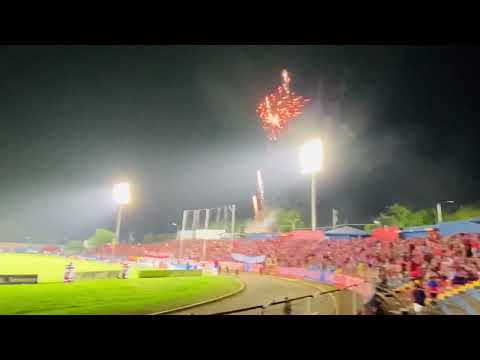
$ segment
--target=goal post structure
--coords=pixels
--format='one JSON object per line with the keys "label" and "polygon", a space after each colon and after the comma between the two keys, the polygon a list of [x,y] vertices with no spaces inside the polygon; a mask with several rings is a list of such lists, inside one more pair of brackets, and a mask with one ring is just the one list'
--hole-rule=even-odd
{"label": "goal post structure", "polygon": [[[235,231],[236,209],[236,205],[225,205],[221,207],[187,210],[183,211],[181,231],[176,235],[179,242],[179,258],[182,258],[184,253],[183,244],[183,240],[203,240],[202,251],[202,259],[206,259],[206,240],[229,240],[224,238],[230,228],[231,239],[233,244]],[[215,223],[211,224],[211,219],[215,219]]]}

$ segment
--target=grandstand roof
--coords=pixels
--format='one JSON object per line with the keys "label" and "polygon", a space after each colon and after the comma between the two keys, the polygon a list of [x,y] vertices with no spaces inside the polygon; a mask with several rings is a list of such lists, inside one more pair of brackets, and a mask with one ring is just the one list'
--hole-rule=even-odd
{"label": "grandstand roof", "polygon": [[353,227],[347,226],[342,226],[344,227],[340,227],[327,231],[326,234],[327,236],[334,235],[338,235],[357,236],[367,236],[368,234],[367,232]]}
{"label": "grandstand roof", "polygon": [[443,222],[439,224],[434,225],[430,225],[411,227],[405,229],[401,232],[404,233],[425,232],[430,228],[438,229],[442,236],[449,236],[461,233],[480,233],[480,218],[476,218],[468,221],[461,221]]}
{"label": "grandstand roof", "polygon": [[431,229],[439,230],[438,229],[438,225],[423,225],[419,226],[409,227],[401,230],[402,234],[404,232],[426,232]]}
{"label": "grandstand roof", "polygon": [[454,222],[445,222],[438,225],[441,235],[447,236],[454,235],[460,233],[480,233],[480,223],[472,221],[458,221]]}

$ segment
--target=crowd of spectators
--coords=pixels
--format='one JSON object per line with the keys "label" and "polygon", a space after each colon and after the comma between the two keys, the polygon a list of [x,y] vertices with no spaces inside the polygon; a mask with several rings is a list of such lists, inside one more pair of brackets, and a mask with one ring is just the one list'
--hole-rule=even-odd
{"label": "crowd of spectators", "polygon": [[[275,258],[278,266],[301,267],[331,271],[340,271],[346,274],[363,277],[383,287],[393,289],[407,282],[415,281],[426,289],[427,294],[433,298],[441,291],[450,285],[460,285],[470,281],[478,280],[480,275],[480,234],[459,234],[443,238],[438,232],[432,231],[427,237],[410,239],[380,240],[373,237],[349,240],[304,240],[284,238],[253,240],[239,239],[232,242],[228,240],[210,240],[206,242],[205,260],[232,261],[231,252],[237,252],[247,256],[255,256],[264,255],[268,258]],[[183,245],[184,257],[200,261],[203,257],[203,240],[186,240]],[[176,254],[178,251],[178,241],[172,240],[156,245],[149,245],[145,249]],[[137,247],[135,255],[143,255],[144,250]],[[130,247],[126,253],[131,253]]]}
{"label": "crowd of spectators", "polygon": [[427,237],[406,240],[400,239],[389,241],[382,241],[372,238],[343,241],[326,241],[321,243],[316,250],[309,265],[311,267],[329,268],[364,277],[386,288],[396,288],[407,282],[413,281],[425,287],[430,297],[435,298],[439,291],[450,285],[461,285],[471,281],[478,280],[480,275],[480,234],[460,234],[449,237],[442,237],[436,232],[431,232]]}

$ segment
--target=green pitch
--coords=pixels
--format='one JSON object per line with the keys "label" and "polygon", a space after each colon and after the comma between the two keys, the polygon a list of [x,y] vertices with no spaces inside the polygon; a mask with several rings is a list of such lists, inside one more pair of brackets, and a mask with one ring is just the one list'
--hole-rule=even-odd
{"label": "green pitch", "polygon": [[96,261],[78,260],[70,260],[64,257],[56,256],[51,256],[36,254],[20,254],[0,253],[0,274],[39,274],[38,281],[42,283],[47,282],[63,282],[65,266],[71,261],[74,263],[77,272],[82,271],[97,271],[118,270],[122,269],[120,265],[114,265],[106,263],[101,263]]}
{"label": "green pitch", "polygon": [[[42,283],[35,285],[0,285],[0,314],[57,314],[61,315],[80,314],[145,314],[162,311],[199,302],[220,296],[237,290],[241,287],[241,283],[236,277],[212,276],[173,278],[157,278],[143,279],[133,278],[126,280],[98,280],[75,282],[70,284],[54,283],[50,281],[63,281],[63,273],[64,267],[68,260],[63,258],[38,255],[10,254],[0,254],[0,274],[24,274],[29,273],[38,274]],[[79,261],[74,261],[78,271],[89,271],[118,269],[118,266],[88,261]]]}

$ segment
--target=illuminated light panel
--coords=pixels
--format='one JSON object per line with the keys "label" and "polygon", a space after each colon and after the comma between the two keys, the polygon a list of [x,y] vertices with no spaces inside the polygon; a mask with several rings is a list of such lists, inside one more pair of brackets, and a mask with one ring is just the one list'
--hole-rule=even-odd
{"label": "illuminated light panel", "polygon": [[308,142],[303,145],[300,150],[300,160],[301,170],[302,174],[309,174],[317,172],[323,170],[323,160],[324,154],[322,141],[320,139],[316,139]]}
{"label": "illuminated light panel", "polygon": [[113,197],[116,204],[123,205],[128,204],[130,201],[130,185],[127,183],[119,183],[114,185],[113,193]]}

